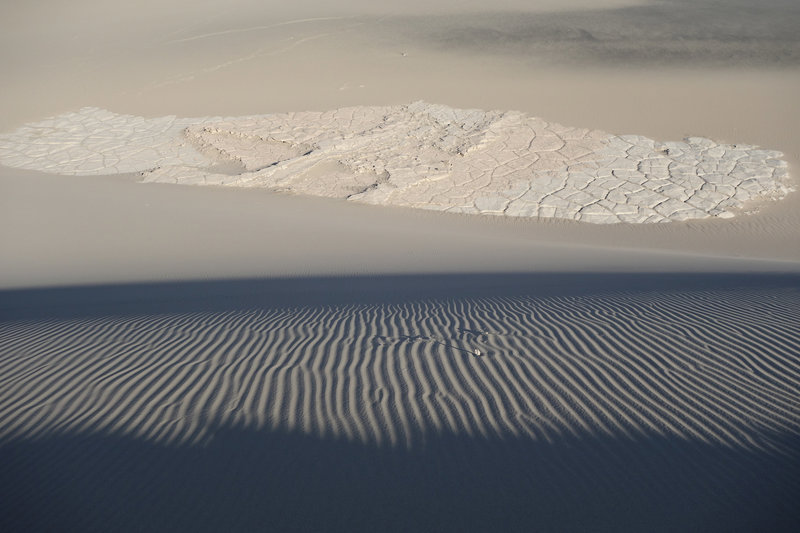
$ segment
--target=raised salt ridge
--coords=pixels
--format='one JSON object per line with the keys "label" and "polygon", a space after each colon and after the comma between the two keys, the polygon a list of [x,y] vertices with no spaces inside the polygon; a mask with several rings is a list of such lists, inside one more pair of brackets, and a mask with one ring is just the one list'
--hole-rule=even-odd
{"label": "raised salt ridge", "polygon": [[595,223],[640,223],[730,216],[758,200],[783,198],[790,190],[787,166],[780,152],[744,145],[720,144],[705,138],[691,137],[682,142],[660,142],[638,135],[613,135],[597,130],[566,127],[517,112],[465,110],[419,102],[407,106],[353,107],[324,112],[305,112],[229,118],[213,117],[182,119],[173,116],[151,119],[88,108],[25,126],[12,133],[0,135],[0,164],[67,175],[95,175],[140,172],[146,182],[257,187],[385,205],[404,206],[462,213],[569,219]]}

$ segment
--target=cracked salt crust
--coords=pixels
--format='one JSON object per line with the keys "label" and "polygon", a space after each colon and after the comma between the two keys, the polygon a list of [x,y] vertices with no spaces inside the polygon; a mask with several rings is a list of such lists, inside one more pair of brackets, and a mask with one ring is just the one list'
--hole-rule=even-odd
{"label": "cracked salt crust", "polygon": [[418,102],[406,106],[352,107],[330,111],[277,114],[231,118],[211,117],[180,119],[173,116],[149,119],[89,108],[28,125],[0,137],[0,164],[66,175],[97,175],[140,172],[144,181],[257,187],[385,205],[404,206],[462,213],[569,219],[593,223],[642,223],[730,216],[754,200],[783,198],[790,191],[787,165],[780,152],[744,145],[724,145],[698,136],[664,144],[638,135],[613,135],[597,130],[565,127],[517,112],[466,110]]}

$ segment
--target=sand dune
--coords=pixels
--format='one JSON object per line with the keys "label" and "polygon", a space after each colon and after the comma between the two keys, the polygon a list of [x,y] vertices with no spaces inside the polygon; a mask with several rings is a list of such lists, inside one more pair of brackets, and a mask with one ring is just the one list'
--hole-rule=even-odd
{"label": "sand dune", "polygon": [[[796,194],[800,148],[798,6],[789,0],[505,0],[488,5],[476,0],[281,2],[274,0],[102,2],[0,2],[0,159],[0,193],[0,531],[800,531],[800,292],[800,195]],[[599,207],[632,211],[629,223],[668,218],[669,224],[593,224],[575,162],[594,179],[588,193],[616,195],[614,178],[642,188]],[[511,205],[535,167],[564,187],[553,206],[531,197]],[[472,176],[483,163],[490,183],[449,188],[448,180]],[[404,208],[431,206],[523,216],[486,217]],[[390,206],[339,201],[348,197],[382,203],[390,184],[397,186]],[[264,187],[188,187],[162,182],[229,183]]]}
{"label": "sand dune", "polygon": [[[796,410],[800,363],[800,305],[797,276],[550,276],[357,279],[141,286],[71,290],[5,291],[1,325],[0,434],[5,448],[52,437],[106,434],[166,446],[212,447],[217,434],[229,429],[301,436],[406,453],[424,453],[440,438],[519,445],[560,446],[566,441],[594,442],[592,454],[623,468],[629,455],[649,440],[687,443],[796,462],[797,446],[785,436],[800,433]],[[735,481],[713,480],[720,492],[707,495],[704,507],[737,515],[752,491]],[[545,472],[531,472],[530,485],[566,488],[572,475],[568,462]],[[705,479],[706,461],[695,462],[690,453],[673,459],[676,470]],[[651,494],[681,492],[682,474]],[[671,523],[701,518],[707,510],[685,509]],[[740,467],[752,475],[760,470],[761,460],[749,460]],[[249,457],[231,457],[245,479]],[[597,471],[581,472],[588,484],[603,484]],[[632,491],[664,480],[631,480]],[[454,467],[484,469],[490,466],[465,464],[451,456]],[[643,513],[658,501],[644,501],[630,512]],[[795,492],[776,496],[783,502],[797,497],[798,486],[791,484]],[[53,458],[42,457],[41,469],[54,469]],[[672,453],[665,443],[651,453]],[[97,476],[89,470],[73,476]]]}

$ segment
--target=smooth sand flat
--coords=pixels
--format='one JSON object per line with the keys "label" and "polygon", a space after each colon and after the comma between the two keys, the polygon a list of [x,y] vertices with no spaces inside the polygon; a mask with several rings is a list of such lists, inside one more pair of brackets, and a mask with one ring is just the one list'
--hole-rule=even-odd
{"label": "smooth sand flat", "polygon": [[[800,194],[749,205],[729,219],[711,218],[655,224],[589,224],[568,220],[453,214],[251,189],[143,183],[137,173],[74,177],[0,166],[0,529],[12,531],[687,531],[794,531],[798,528],[800,403]],[[797,7],[781,0],[760,3],[757,13],[748,2],[505,2],[489,13],[481,2],[417,2],[386,6],[353,0],[332,6],[310,1],[291,6],[270,2],[147,2],[128,7],[83,0],[64,7],[54,2],[0,5],[0,130],[4,135],[30,123],[92,107],[139,117],[233,117],[362,106],[400,106],[419,99],[461,109],[516,110],[549,122],[664,140],[696,136],[779,151],[788,164],[788,185],[796,188],[800,160]]]}

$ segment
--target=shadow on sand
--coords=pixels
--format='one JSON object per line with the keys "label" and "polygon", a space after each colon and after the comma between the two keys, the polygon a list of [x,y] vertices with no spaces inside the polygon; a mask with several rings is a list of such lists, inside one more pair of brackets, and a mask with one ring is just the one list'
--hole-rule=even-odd
{"label": "shadow on sand", "polygon": [[5,290],[0,292],[0,321],[34,318],[76,318],[90,316],[120,316],[135,314],[220,311],[246,309],[267,309],[281,307],[360,304],[394,304],[418,300],[524,296],[536,298],[597,295],[627,293],[743,289],[771,289],[800,290],[800,274],[658,273],[543,273],[526,274],[507,273],[485,274],[440,274],[251,279],[162,282]]}
{"label": "shadow on sand", "polygon": [[[3,531],[478,531],[796,531],[800,521],[800,455],[776,456],[659,437],[634,441],[589,437],[549,443],[526,440],[483,440],[449,435],[429,436],[425,445],[413,450],[374,447],[301,435],[220,428],[205,447],[162,447],[131,438],[96,435],[56,436],[33,442],[13,442],[0,449],[0,499],[3,509],[0,526]],[[799,440],[786,444],[800,451]]]}
{"label": "shadow on sand", "polygon": [[[648,432],[633,438],[601,433],[570,436],[568,431],[552,434],[552,442],[530,438],[487,438],[443,432],[420,426],[411,448],[383,446],[287,431],[233,426],[213,421],[200,445],[166,445],[134,437],[136,427],[119,436],[88,429],[67,434],[54,428],[34,438],[6,437],[0,447],[0,531],[459,531],[798,531],[800,524],[800,440],[793,430],[766,438],[784,452],[768,452]],[[406,300],[514,296],[560,296],[653,291],[653,302],[674,290],[777,289],[793,303],[800,283],[797,275],[758,275],[500,274],[496,275],[410,276],[218,281],[0,291],[0,322],[30,319],[192,312],[284,306],[401,302]],[[39,395],[15,410],[33,409]]]}

